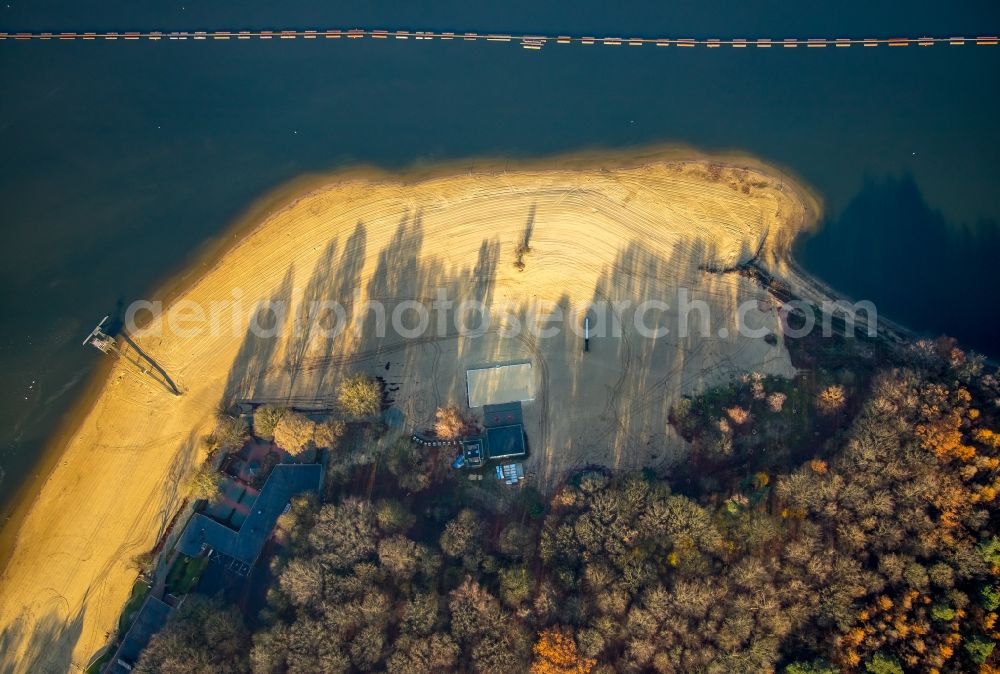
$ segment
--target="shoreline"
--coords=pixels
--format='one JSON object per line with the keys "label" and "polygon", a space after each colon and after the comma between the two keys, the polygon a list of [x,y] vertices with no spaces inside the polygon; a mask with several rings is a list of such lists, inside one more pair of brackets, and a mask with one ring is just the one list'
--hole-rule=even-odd
{"label": "shoreline", "polygon": [[[597,148],[531,157],[473,157],[426,162],[419,160],[397,170],[366,164],[358,164],[320,173],[303,174],[269,189],[244,208],[222,231],[201,243],[183,266],[170,271],[154,284],[148,299],[162,301],[164,310],[218,266],[219,262],[244,239],[280,212],[291,209],[301,200],[342,183],[357,181],[408,186],[434,179],[466,173],[480,174],[513,171],[555,171],[603,168],[628,169],[666,161],[694,163],[707,161],[731,168],[745,168],[780,177],[791,188],[796,198],[806,208],[806,220],[799,233],[811,231],[818,226],[822,212],[822,198],[791,170],[739,150],[711,152],[680,144],[669,143],[616,149]],[[82,422],[92,410],[103,391],[115,362],[103,357],[88,376],[81,392],[44,446],[35,468],[24,482],[16,487],[9,498],[9,513],[0,526],[0,575],[8,564],[23,522],[34,500],[41,491]],[[782,244],[784,255],[791,260],[793,239]]]}
{"label": "shoreline", "polygon": [[[61,597],[56,616],[74,607],[91,609],[87,622],[103,625],[120,609],[115,600],[124,575],[124,560],[145,547],[159,519],[169,520],[175,506],[177,482],[198,451],[198,439],[207,419],[202,416],[217,402],[224,374],[234,366],[225,354],[235,353],[239,340],[227,340],[220,351],[208,343],[197,347],[207,352],[175,360],[173,368],[191,368],[193,388],[172,411],[108,358],[89,375],[84,394],[74,403],[47,446],[35,478],[23,484],[12,516],[0,536],[4,551],[0,573],[19,582],[10,582],[5,619],[11,619],[15,611],[35,612],[51,604],[53,591]],[[792,206],[792,210],[766,216],[776,232],[792,235],[770,240],[767,249],[774,260],[789,254],[796,233],[816,227],[821,211],[821,199],[792,173],[744,153],[706,153],[684,146],[670,145],[619,150],[594,150],[532,158],[471,158],[433,163],[416,163],[398,172],[370,166],[357,166],[321,174],[308,174],[277,186],[253,202],[220,234],[203,243],[185,267],[159,283],[149,298],[163,301],[165,309],[190,292],[209,296],[238,278],[256,278],[246,261],[261,265],[260,252],[281,244],[268,273],[316,260],[318,253],[304,250],[346,230],[317,229],[313,215],[303,213],[329,191],[333,205],[367,201],[370,194],[395,194],[400,205],[462,190],[464,185],[489,184],[493,197],[513,203],[518,191],[509,192],[497,178],[509,171],[512,183],[529,194],[546,185],[573,186],[574,174],[618,205],[628,189],[614,172],[661,176],[655,179],[690,191],[706,190],[724,199],[739,198],[707,168],[746,169],[758,174],[764,190],[752,199]],[[46,571],[54,576],[40,598],[27,599],[39,590],[38,567],[54,555],[74,557]],[[110,486],[126,469],[143,471],[141,482],[121,491]],[[302,231],[308,236],[288,242],[281,234],[288,222],[304,228],[303,219],[314,222]],[[27,520],[36,526],[38,546],[26,538],[23,550],[14,548]],[[79,598],[83,581],[100,585],[102,599]],[[64,499],[85,505],[65,522],[59,522]],[[113,509],[120,513],[108,524],[89,534],[92,522]],[[487,220],[495,227],[520,230],[522,223],[501,220],[488,211]],[[464,237],[478,248],[484,232],[467,223]],[[693,222],[671,231],[675,237],[700,236]],[[86,650],[96,639],[92,623],[77,646]],[[770,227],[763,222],[747,226],[767,240]],[[156,357],[179,354],[176,342]],[[449,230],[428,229],[428,236],[447,237]],[[670,183],[666,174],[685,176],[688,182]],[[625,244],[629,240],[609,236],[608,244]],[[79,540],[62,542],[67,530]],[[465,257],[449,258],[445,258],[465,265]],[[133,394],[128,400],[121,398],[122,391]],[[169,419],[169,429],[157,426]],[[259,285],[259,294],[272,292]],[[657,192],[656,199],[672,199]]]}

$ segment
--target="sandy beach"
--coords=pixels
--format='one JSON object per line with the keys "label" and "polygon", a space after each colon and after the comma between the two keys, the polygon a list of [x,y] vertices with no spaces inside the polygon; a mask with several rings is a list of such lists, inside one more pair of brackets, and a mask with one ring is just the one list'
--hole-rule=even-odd
{"label": "sandy beach", "polygon": [[[819,205],[810,192],[778,171],[745,157],[711,158],[676,150],[556,158],[518,165],[474,161],[391,176],[368,169],[297,182],[298,197],[266,200],[192,272],[157,295],[170,300],[162,317],[132,334],[136,344],[162,367],[181,391],[179,397],[124,358],[116,362],[52,460],[53,468],[26,508],[0,579],[0,672],[78,672],[107,640],[135,577],[128,560],[153,546],[183,501],[182,480],[204,457],[203,439],[217,409],[240,399],[322,407],[331,400],[336,382],[347,373],[362,372],[385,379],[409,430],[427,426],[439,404],[464,404],[465,369],[500,362],[532,362],[538,398],[525,406],[525,427],[533,449],[527,467],[543,491],[574,468],[593,462],[621,469],[676,463],[686,446],[667,425],[667,410],[680,397],[748,371],[787,376],[795,373],[781,339],[780,321],[766,291],[741,274],[720,273],[754,257],[778,275],[788,274],[787,254],[794,236],[817,221]],[[390,314],[405,302],[433,302],[441,289],[455,302],[483,302],[494,319],[482,336],[463,335],[453,328],[428,337],[379,336],[363,304],[378,299]],[[584,315],[605,308],[624,326],[620,333],[595,337],[586,355],[576,331],[565,328],[552,338],[505,334],[514,320],[549,314],[559,306],[566,326],[582,324]],[[680,288],[712,309],[710,335],[679,335],[675,299]],[[322,335],[312,306],[335,301],[361,330]],[[746,321],[776,336],[770,341],[740,336],[732,324],[737,305],[754,302]],[[263,338],[247,328],[264,307],[282,305],[273,338]],[[642,336],[634,307],[650,299],[666,303],[643,314],[642,328],[671,327],[656,339]],[[182,330],[194,308],[217,310],[217,326]],[[528,242],[523,271],[515,267],[517,245]]]}

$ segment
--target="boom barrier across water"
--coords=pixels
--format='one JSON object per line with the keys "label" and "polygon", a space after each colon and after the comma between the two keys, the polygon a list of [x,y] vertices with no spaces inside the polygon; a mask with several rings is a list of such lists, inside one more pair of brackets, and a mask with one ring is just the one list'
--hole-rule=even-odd
{"label": "boom barrier across water", "polygon": [[903,37],[781,38],[710,38],[590,37],[586,36],[389,30],[355,28],[351,29],[301,30],[297,29],[281,30],[147,31],[105,32],[0,32],[0,41],[48,41],[91,40],[156,41],[338,39],[411,40],[452,40],[515,43],[526,49],[539,50],[548,45],[592,45],[638,47],[648,46],[686,48],[791,48],[906,47],[910,46],[927,47],[938,45],[961,46],[967,45],[994,46],[998,44],[998,36]]}

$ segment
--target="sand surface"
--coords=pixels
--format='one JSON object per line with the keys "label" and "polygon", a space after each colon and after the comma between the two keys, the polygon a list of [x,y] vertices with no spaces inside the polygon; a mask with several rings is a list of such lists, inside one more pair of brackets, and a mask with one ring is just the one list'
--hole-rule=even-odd
{"label": "sand surface", "polygon": [[[814,218],[799,188],[764,168],[711,170],[705,160],[649,157],[636,167],[606,160],[567,169],[478,170],[421,179],[385,176],[337,178],[277,211],[248,233],[179,298],[219,312],[222,325],[184,336],[161,320],[134,334],[135,342],[162,366],[184,394],[177,396],[125,360],[116,363],[91,412],[83,419],[26,516],[0,582],[0,672],[59,672],[80,670],[112,631],[136,573],[126,566],[132,556],[151,547],[182,502],[182,477],[202,459],[202,439],[218,406],[237,400],[279,401],[304,406],[323,406],[344,373],[365,372],[382,378],[405,417],[405,431],[428,426],[439,404],[466,404],[466,369],[499,363],[532,362],[535,399],[523,407],[531,454],[525,468],[540,487],[547,490],[570,469],[592,462],[628,469],[682,460],[686,446],[668,427],[667,411],[677,397],[747,371],[792,375],[776,314],[763,290],[739,274],[715,272],[755,256],[779,272],[788,241]],[[396,334],[376,335],[373,313],[361,311],[363,301],[378,298],[390,312],[405,300],[434,301],[440,289],[455,302],[473,298],[489,306],[492,325],[480,336],[459,336],[450,317],[444,330],[409,339]],[[676,289],[683,288],[712,307],[711,336],[677,334]],[[323,300],[339,301],[362,334],[349,330],[327,340],[308,308]],[[530,314],[549,315],[557,305],[564,313],[563,329],[555,337],[505,333]],[[251,316],[269,301],[287,305],[277,338],[256,337],[246,329]],[[754,301],[748,322],[777,333],[778,345],[736,335],[733,313],[738,302]],[[622,331],[592,338],[588,354],[574,327],[603,311],[618,318]],[[672,329],[656,339],[641,336],[624,301],[636,303],[652,299],[671,304],[645,312],[645,325]],[[515,248],[526,239],[530,247],[523,272],[515,268]],[[189,309],[174,301],[166,315]]]}

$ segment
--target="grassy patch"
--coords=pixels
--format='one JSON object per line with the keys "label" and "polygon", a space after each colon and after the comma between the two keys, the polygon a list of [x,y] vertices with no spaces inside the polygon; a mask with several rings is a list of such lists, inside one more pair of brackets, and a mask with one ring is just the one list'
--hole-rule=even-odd
{"label": "grassy patch", "polygon": [[99,674],[114,655],[115,650],[111,647],[109,647],[106,652],[92,662],[84,671],[85,674]]}
{"label": "grassy patch", "polygon": [[179,596],[189,593],[193,589],[209,561],[207,558],[193,558],[179,553],[167,576],[165,589],[166,593]]}
{"label": "grassy patch", "polygon": [[135,615],[141,607],[150,590],[150,586],[146,584],[143,580],[137,579],[134,583],[128,600],[123,608],[119,618],[118,629],[119,634],[123,635],[131,623]]}

